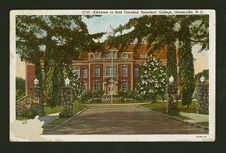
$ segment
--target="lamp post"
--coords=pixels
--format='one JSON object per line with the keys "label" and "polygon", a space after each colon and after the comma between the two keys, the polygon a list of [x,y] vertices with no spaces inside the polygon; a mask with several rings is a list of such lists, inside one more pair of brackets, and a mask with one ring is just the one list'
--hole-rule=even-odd
{"label": "lamp post", "polygon": [[39,83],[39,80],[36,78],[35,77],[34,84],[36,88]]}
{"label": "lamp post", "polygon": [[67,77],[65,80],[65,86],[69,86],[70,82],[70,81]]}
{"label": "lamp post", "polygon": [[[111,89],[110,87],[111,91],[111,103],[113,103],[113,88],[114,84],[113,79],[113,73],[114,69],[113,66],[114,68],[113,61],[113,50],[111,50],[111,72],[110,70],[111,76],[111,81],[112,79],[111,84]],[[106,34],[110,37],[114,38],[115,34],[115,32],[111,25],[111,23],[109,27],[106,31]]]}
{"label": "lamp post", "polygon": [[203,76],[201,76],[200,79],[201,84],[204,84],[205,80],[205,77]]}
{"label": "lamp post", "polygon": [[175,77],[171,76],[169,78],[169,83],[167,87],[167,97],[166,108],[166,112],[168,115],[172,107],[176,107],[176,103],[174,101],[176,100],[177,90],[177,85],[175,83],[174,78]]}
{"label": "lamp post", "polygon": [[39,46],[39,50],[41,54],[40,59],[41,70],[42,78],[39,79],[41,79],[40,92],[41,95],[40,96],[41,110],[42,108],[41,112],[43,116],[44,114],[44,89],[42,85],[43,85],[45,77],[44,66],[44,64],[45,60],[44,62],[45,57],[46,45],[39,45],[38,48]]}

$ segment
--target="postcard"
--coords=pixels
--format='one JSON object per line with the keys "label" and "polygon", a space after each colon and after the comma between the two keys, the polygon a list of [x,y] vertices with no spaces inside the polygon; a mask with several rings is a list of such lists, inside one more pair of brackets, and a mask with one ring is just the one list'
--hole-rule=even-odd
{"label": "postcard", "polygon": [[129,9],[81,10],[11,10],[10,15],[10,141],[53,142],[69,141],[80,142],[161,142],[169,141],[178,142],[207,142],[215,141],[216,124],[215,117],[215,107],[216,103],[215,94],[215,66],[216,48],[215,37],[216,33],[215,10],[203,9],[189,10],[179,10],[175,9],[167,10]]}

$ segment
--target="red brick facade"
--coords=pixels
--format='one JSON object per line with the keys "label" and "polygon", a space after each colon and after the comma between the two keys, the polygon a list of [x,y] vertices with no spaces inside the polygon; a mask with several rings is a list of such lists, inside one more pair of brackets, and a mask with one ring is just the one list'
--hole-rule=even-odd
{"label": "red brick facade", "polygon": [[26,67],[26,95],[29,95],[30,93],[31,88],[35,87],[34,86],[35,72],[35,65],[33,64],[28,64],[27,62]]}
{"label": "red brick facade", "polygon": [[[113,49],[106,52],[93,53],[83,54],[81,58],[73,63],[72,67],[79,69],[80,80],[84,86],[83,89],[84,90],[86,85],[87,91],[95,91],[95,81],[96,83],[96,88],[99,87],[98,89],[103,90],[107,93],[109,84],[113,84],[114,94],[123,89],[121,87],[127,88],[127,90],[133,90],[135,86],[137,80],[139,76],[138,72],[140,64],[142,64],[147,58],[147,52],[145,48],[147,46],[143,45],[135,52],[133,52],[134,45],[130,45],[125,52],[120,52],[119,53],[117,49]],[[33,80],[35,79],[35,66],[30,64],[26,64],[26,93],[29,94],[30,92],[30,88],[34,86]],[[159,58],[166,65],[166,59],[167,53],[165,49],[163,49],[153,55]],[[112,77],[107,75],[107,69],[112,67],[111,53],[115,54],[113,60],[113,66],[116,74]],[[95,68],[99,70],[99,76],[95,76]],[[125,72],[128,75],[123,75],[123,67]],[[83,74],[86,73],[86,76]],[[108,54],[108,56],[105,55]],[[113,81],[112,80],[113,77]]]}

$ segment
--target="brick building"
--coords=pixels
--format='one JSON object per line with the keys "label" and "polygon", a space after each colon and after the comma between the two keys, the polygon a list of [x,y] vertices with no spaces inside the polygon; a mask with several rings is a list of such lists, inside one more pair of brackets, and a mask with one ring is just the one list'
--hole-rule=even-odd
{"label": "brick building", "polygon": [[[83,85],[83,91],[91,91],[104,90],[107,95],[111,92],[114,94],[121,90],[133,90],[136,81],[139,76],[139,65],[143,63],[148,57],[146,49],[146,45],[144,44],[139,47],[135,53],[134,50],[135,45],[131,43],[125,51],[119,52],[117,48],[112,48],[104,52],[91,52],[83,55],[77,60],[73,62],[72,66],[77,73]],[[35,65],[30,64],[26,63],[26,94],[30,94],[30,88],[34,86],[33,80],[35,79]],[[167,54],[167,50],[163,49],[152,55],[159,59],[166,65]],[[112,62],[112,57],[113,59],[113,65]]]}

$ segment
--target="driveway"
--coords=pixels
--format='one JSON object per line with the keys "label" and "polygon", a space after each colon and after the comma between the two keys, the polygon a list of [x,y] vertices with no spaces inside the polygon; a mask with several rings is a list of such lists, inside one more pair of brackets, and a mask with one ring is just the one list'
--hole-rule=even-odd
{"label": "driveway", "polygon": [[140,106],[137,104],[94,104],[89,106],[89,108],[79,115],[75,116],[68,122],[54,130],[50,131],[45,131],[44,134],[201,134],[208,133],[208,131],[185,123],[181,121],[175,119],[158,112],[149,110]]}

